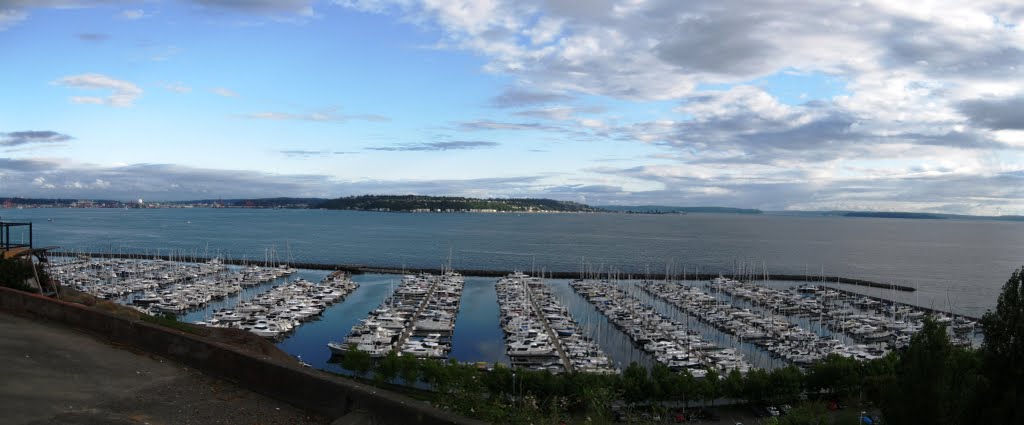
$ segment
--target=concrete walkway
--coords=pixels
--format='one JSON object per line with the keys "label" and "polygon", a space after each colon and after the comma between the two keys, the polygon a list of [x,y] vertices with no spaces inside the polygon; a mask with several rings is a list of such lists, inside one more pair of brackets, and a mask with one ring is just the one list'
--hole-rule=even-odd
{"label": "concrete walkway", "polygon": [[116,347],[93,336],[54,324],[0,313],[0,416],[4,424],[322,424],[331,422],[323,418],[311,417],[293,407],[157,357]]}

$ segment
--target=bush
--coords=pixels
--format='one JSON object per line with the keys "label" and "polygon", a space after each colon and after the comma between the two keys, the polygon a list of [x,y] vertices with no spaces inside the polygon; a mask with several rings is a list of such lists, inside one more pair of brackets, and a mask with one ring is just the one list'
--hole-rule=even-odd
{"label": "bush", "polygon": [[48,276],[42,267],[37,265],[35,273],[33,271],[33,262],[29,259],[0,259],[0,286],[6,287],[27,292],[36,292],[38,291],[25,283],[27,280],[35,278],[37,273],[41,284],[46,285],[49,281]]}

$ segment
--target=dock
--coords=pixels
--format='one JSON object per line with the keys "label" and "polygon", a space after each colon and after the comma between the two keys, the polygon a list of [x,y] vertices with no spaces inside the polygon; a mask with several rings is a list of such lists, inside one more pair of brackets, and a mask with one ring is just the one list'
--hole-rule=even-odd
{"label": "dock", "polygon": [[561,361],[567,372],[571,373],[575,371],[572,363],[566,353],[558,336],[551,328],[549,321],[545,318],[543,310],[538,306],[533,296],[533,291],[530,287],[530,283],[524,283],[524,290],[532,308],[538,317],[542,318],[540,321],[551,339],[553,345]]}
{"label": "dock", "polygon": [[451,350],[451,341],[464,283],[461,274],[449,271],[439,276],[426,274],[404,275],[400,284],[378,308],[370,312],[366,318],[352,328],[343,342],[332,342],[328,344],[333,354],[343,354],[351,343],[356,345],[356,349],[369,353],[373,357],[383,357],[394,351],[402,355],[432,358],[446,358]]}

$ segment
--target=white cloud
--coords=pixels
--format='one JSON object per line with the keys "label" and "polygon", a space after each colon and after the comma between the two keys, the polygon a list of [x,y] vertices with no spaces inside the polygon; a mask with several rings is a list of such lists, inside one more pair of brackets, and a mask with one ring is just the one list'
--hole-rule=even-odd
{"label": "white cloud", "polygon": [[136,20],[144,18],[149,16],[144,10],[140,9],[131,9],[129,10],[125,10],[121,12],[118,16],[123,19],[128,20]]}
{"label": "white cloud", "polygon": [[316,14],[313,8],[313,0],[247,0],[243,1],[239,0],[188,0],[191,2],[206,7],[247,13],[268,15],[283,18],[290,16],[297,16],[305,18],[314,17]]}
{"label": "white cloud", "polygon": [[180,82],[162,82],[158,84],[166,90],[171,91],[177,93],[188,93],[192,91],[192,88]]}
{"label": "white cloud", "polygon": [[376,121],[387,121],[387,118],[379,115],[367,114],[345,114],[341,113],[339,108],[327,108],[318,111],[306,113],[299,113],[268,111],[251,113],[243,115],[243,117],[253,119],[279,121],[300,121],[323,122],[345,122],[353,120]]}
{"label": "white cloud", "polygon": [[7,29],[26,19],[28,15],[25,11],[14,9],[5,9],[0,6],[0,32]]}
{"label": "white cloud", "polygon": [[215,94],[225,97],[238,97],[239,94],[229,89],[222,87],[217,87],[210,90]]}
{"label": "white cloud", "polygon": [[54,84],[72,88],[92,90],[108,90],[112,92],[109,96],[104,97],[88,96],[74,96],[70,98],[73,103],[86,104],[102,104],[111,106],[122,107],[132,106],[137,98],[142,95],[143,90],[133,83],[116,79],[100,74],[81,74],[57,79]]}
{"label": "white cloud", "polygon": [[33,185],[34,185],[40,188],[45,189],[54,189],[56,186],[52,184],[47,182],[45,178],[41,177],[37,177],[32,181]]}

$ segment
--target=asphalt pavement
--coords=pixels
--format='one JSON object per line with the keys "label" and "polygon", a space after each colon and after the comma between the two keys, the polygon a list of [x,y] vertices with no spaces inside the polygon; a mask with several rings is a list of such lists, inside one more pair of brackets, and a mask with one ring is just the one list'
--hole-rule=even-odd
{"label": "asphalt pavement", "polygon": [[11,425],[32,424],[169,424],[328,424],[329,420],[307,414],[299,409],[164,359],[124,347],[119,347],[92,335],[51,323],[0,313],[0,422]]}

